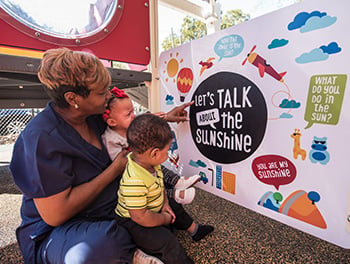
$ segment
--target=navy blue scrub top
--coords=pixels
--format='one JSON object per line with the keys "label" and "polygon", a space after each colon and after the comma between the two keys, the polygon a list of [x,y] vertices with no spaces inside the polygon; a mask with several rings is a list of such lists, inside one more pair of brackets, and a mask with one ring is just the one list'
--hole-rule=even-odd
{"label": "navy blue scrub top", "polygon": [[[73,187],[89,181],[98,175],[110,165],[111,161],[107,151],[101,139],[101,135],[107,127],[100,115],[90,116],[87,120],[90,127],[94,130],[102,145],[102,151],[85,141],[80,135],[53,110],[51,102],[47,107],[41,112],[28,124],[15,143],[10,167],[15,183],[23,193],[23,198],[21,210],[22,223],[16,230],[17,237],[24,259],[32,259],[34,252],[34,242],[42,239],[52,228],[43,221],[38,212],[32,198],[47,197],[63,191],[71,186]],[[114,209],[117,203],[117,191],[119,183],[119,178],[108,185],[95,201],[73,218],[86,218],[94,220],[101,219],[111,219],[115,217]]]}

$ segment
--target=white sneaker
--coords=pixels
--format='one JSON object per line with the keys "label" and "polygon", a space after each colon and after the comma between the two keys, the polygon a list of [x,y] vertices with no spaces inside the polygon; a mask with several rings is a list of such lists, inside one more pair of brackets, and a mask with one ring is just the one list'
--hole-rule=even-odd
{"label": "white sneaker", "polygon": [[133,257],[133,264],[164,264],[162,261],[155,257],[147,254],[140,250],[141,249],[136,249],[136,250]]}
{"label": "white sneaker", "polygon": [[182,190],[178,190],[176,189],[174,194],[174,198],[177,203],[184,204],[188,204],[192,202],[195,196],[195,189],[194,187],[190,187],[190,188]]}
{"label": "white sneaker", "polygon": [[194,184],[198,182],[201,178],[199,175],[192,175],[194,176],[185,177],[181,177],[178,181],[174,187],[179,190],[183,190],[193,186]]}

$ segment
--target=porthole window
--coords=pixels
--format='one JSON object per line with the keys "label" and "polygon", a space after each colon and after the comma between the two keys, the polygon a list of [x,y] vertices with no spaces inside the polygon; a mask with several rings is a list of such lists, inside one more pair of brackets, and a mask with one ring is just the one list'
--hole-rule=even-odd
{"label": "porthole window", "polygon": [[10,24],[23,32],[32,36],[48,42],[55,43],[63,42],[63,44],[70,44],[63,41],[65,40],[80,40],[88,44],[99,40],[108,34],[118,23],[122,14],[124,0],[81,0],[77,1],[71,0],[13,0],[0,0],[0,5],[6,12],[10,16],[5,20]]}

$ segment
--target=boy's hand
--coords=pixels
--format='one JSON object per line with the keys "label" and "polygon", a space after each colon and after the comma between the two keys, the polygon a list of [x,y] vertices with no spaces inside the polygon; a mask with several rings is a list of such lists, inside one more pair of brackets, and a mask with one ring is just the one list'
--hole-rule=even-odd
{"label": "boy's hand", "polygon": [[166,220],[165,219],[164,225],[168,225],[174,222],[173,219],[173,218],[168,212],[164,212],[160,214],[164,215]]}
{"label": "boy's hand", "polygon": [[174,222],[176,218],[175,214],[174,213],[168,203],[164,203],[163,207],[162,208],[161,213],[166,213],[170,215],[171,217],[171,223],[175,223]]}

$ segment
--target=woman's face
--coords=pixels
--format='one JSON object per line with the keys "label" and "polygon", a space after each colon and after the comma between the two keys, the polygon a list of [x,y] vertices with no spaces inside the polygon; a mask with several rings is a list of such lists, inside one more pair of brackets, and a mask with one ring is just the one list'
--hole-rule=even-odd
{"label": "woman's face", "polygon": [[90,93],[88,97],[86,98],[81,98],[81,102],[79,103],[79,107],[81,111],[85,111],[87,115],[97,114],[101,114],[104,112],[107,102],[111,95],[108,89],[108,87],[97,87],[95,88],[90,88]]}

